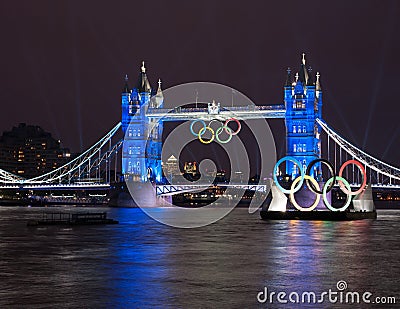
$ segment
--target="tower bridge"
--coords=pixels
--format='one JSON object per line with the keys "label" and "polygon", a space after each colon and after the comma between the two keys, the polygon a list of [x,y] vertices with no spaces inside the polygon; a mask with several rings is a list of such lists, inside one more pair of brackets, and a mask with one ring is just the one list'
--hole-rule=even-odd
{"label": "tower bridge", "polygon": [[[352,144],[333,130],[322,118],[323,96],[319,73],[313,75],[311,68],[306,66],[306,61],[304,53],[298,71],[294,76],[288,68],[283,89],[283,104],[251,106],[226,106],[222,103],[208,102],[187,102],[187,106],[197,106],[169,109],[164,107],[164,97],[159,80],[158,89],[154,92],[147,77],[144,62],[140,70],[138,82],[134,88],[130,87],[127,75],[121,96],[122,120],[92,146],[78,157],[50,172],[34,178],[25,179],[0,169],[0,188],[62,188],[66,190],[80,188],[109,187],[111,182],[117,181],[116,171],[120,167],[124,178],[141,182],[151,181],[157,185],[156,192],[160,195],[171,195],[190,190],[199,190],[196,184],[192,187],[167,184],[162,184],[163,179],[161,158],[162,144],[163,122],[168,121],[218,120],[222,122],[234,118],[239,121],[253,119],[284,119],[286,130],[286,154],[298,160],[304,170],[312,160],[322,158],[333,159],[335,169],[348,159],[355,159],[361,162],[367,170],[368,181],[375,187],[397,188],[400,182],[400,169],[378,160]],[[298,167],[291,161],[286,162],[286,172],[294,179],[299,172]],[[252,186],[246,184],[243,188],[262,192],[267,187],[264,183]],[[321,163],[317,163],[312,171],[313,175],[322,179]],[[359,183],[359,178],[354,169],[349,182]],[[124,140],[118,139],[117,134],[121,129],[124,135]],[[321,138],[325,134],[325,139]]]}

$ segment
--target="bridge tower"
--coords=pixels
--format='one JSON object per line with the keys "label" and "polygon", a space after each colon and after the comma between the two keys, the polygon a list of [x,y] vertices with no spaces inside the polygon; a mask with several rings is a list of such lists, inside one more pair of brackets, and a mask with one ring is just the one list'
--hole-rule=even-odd
{"label": "bridge tower", "polygon": [[[162,138],[162,132],[163,128],[162,123],[154,123],[146,116],[147,108],[162,108],[163,102],[163,98],[160,81],[156,95],[152,96],[152,89],[146,73],[146,69],[143,61],[136,87],[132,89],[129,88],[127,75],[125,78],[125,85],[121,96],[122,118],[122,128],[124,135],[124,153],[122,159],[122,173],[125,179],[144,182],[148,180],[153,181],[160,181],[162,174],[161,160]],[[153,130],[149,132],[153,126]]]}
{"label": "bridge tower", "polygon": [[[308,164],[313,160],[321,157],[320,128],[316,122],[317,117],[321,119],[322,111],[322,91],[319,78],[321,77],[318,72],[314,83],[311,67],[306,68],[306,63],[305,54],[303,54],[300,70],[295,75],[294,81],[289,67],[287,71],[287,78],[284,87],[284,98],[286,109],[285,123],[286,125],[286,154],[295,158],[302,164],[302,168],[305,170]],[[287,160],[286,167],[286,173],[292,176],[292,179],[296,178],[299,172],[295,164]],[[315,164],[312,173],[318,180],[322,180],[321,164]]]}

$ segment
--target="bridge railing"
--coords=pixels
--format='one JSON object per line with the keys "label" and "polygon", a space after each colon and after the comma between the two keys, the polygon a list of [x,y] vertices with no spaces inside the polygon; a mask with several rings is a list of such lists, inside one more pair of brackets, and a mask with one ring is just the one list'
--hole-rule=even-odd
{"label": "bridge railing", "polygon": [[195,185],[189,185],[185,184],[179,185],[156,185],[156,195],[161,196],[173,195],[187,192],[196,191],[201,191],[212,188],[234,188],[257,192],[266,193],[268,187],[267,185],[253,184],[227,184],[221,183],[223,184],[213,184],[211,185],[207,184],[203,185],[199,184]]}
{"label": "bridge railing", "polygon": [[86,166],[91,166],[91,162],[95,162],[99,163],[102,157],[100,152],[103,146],[107,144],[118,130],[121,126],[120,121],[116,126],[97,142],[87,150],[79,156],[75,158],[69,162],[58,168],[40,176],[29,179],[18,181],[14,181],[22,184],[43,183],[52,183],[57,181],[61,182],[63,178],[70,180],[72,174],[77,172],[79,176],[82,172]]}
{"label": "bridge railing", "polygon": [[384,175],[392,179],[400,180],[400,169],[390,165],[374,157],[373,157],[349,142],[342,137],[331,128],[323,121],[321,119],[317,119],[316,121],[332,140],[342,149],[348,154],[355,159],[359,161],[367,167],[382,175]]}

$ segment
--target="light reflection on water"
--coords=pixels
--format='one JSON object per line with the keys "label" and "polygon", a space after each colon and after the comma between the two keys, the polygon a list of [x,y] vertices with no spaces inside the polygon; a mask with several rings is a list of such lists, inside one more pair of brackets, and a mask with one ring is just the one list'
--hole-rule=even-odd
{"label": "light reflection on water", "polygon": [[39,208],[3,207],[0,211],[0,306],[77,307],[186,308],[242,308],[257,307],[256,295],[265,286],[274,291],[311,291],[320,292],[336,287],[337,280],[345,280],[353,291],[370,291],[385,296],[398,296],[399,268],[397,262],[400,251],[398,244],[400,223],[400,211],[380,211],[376,221],[331,222],[307,221],[282,221],[268,222],[260,220],[257,214],[249,215],[246,209],[238,209],[222,220],[212,225],[196,229],[177,229],[162,225],[149,218],[138,209],[100,209],[109,211],[109,217],[119,220],[120,225],[98,226],[52,227],[30,228],[26,226],[27,219],[44,210]]}

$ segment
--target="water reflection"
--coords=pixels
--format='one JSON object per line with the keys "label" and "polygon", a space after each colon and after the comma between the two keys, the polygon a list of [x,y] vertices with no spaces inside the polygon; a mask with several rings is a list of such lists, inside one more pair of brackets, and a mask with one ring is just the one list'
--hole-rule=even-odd
{"label": "water reflection", "polygon": [[149,218],[138,209],[109,209],[109,216],[120,221],[120,225],[63,228],[51,227],[32,229],[26,227],[26,220],[37,210],[24,208],[0,208],[0,272],[2,276],[0,283],[0,307],[16,306],[64,307],[199,308],[253,308],[258,306],[256,295],[265,286],[276,291],[296,291],[313,290],[317,292],[333,288],[340,279],[348,282],[349,289],[397,296],[399,268],[396,263],[400,250],[398,246],[398,233],[400,226],[400,212],[382,212],[376,221],[333,222],[305,221],[261,221],[257,214],[249,215],[246,209],[238,209],[218,223],[197,229],[177,229],[162,225]]}
{"label": "water reflection", "polygon": [[282,221],[273,226],[272,231],[271,246],[275,249],[270,257],[274,262],[275,268],[274,276],[268,284],[271,288],[288,292],[295,291],[299,292],[308,291],[322,292],[330,288],[335,289],[337,281],[344,280],[349,283],[349,289],[363,291],[376,291],[377,281],[371,274],[378,269],[372,269],[373,265],[377,264],[376,257],[370,254],[376,245],[373,241],[373,229],[377,222],[366,220],[361,221],[343,222],[307,221]]}

